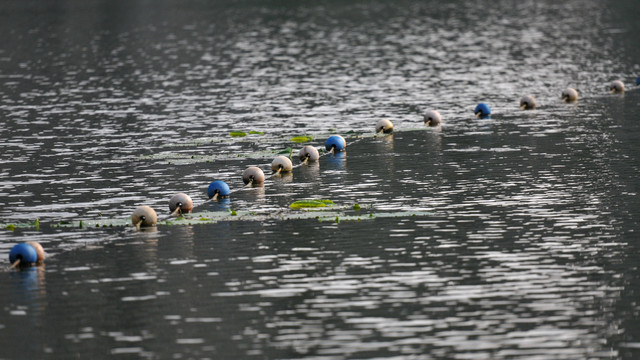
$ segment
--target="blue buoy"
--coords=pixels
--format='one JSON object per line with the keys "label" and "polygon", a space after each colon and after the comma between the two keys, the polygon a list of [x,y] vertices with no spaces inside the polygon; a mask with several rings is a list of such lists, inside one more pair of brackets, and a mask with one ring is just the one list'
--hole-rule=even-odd
{"label": "blue buoy", "polygon": [[489,116],[491,114],[491,110],[489,106],[485,103],[479,103],[476,107],[474,111],[474,113],[476,116],[483,117]]}
{"label": "blue buoy", "polygon": [[338,135],[332,135],[327,139],[325,143],[325,147],[327,151],[339,152],[344,150],[346,146],[346,142],[344,138],[342,136]]}
{"label": "blue buoy", "polygon": [[636,85],[639,86],[640,86],[640,75],[636,80]]}
{"label": "blue buoy", "polygon": [[34,247],[25,243],[21,243],[14,246],[10,251],[9,255],[9,259],[12,265],[18,260],[20,261],[18,265],[23,266],[29,265],[36,262],[38,260],[38,256],[36,251]]}
{"label": "blue buoy", "polygon": [[224,181],[218,180],[215,181],[211,182],[208,188],[207,193],[209,198],[211,199],[215,197],[226,197],[230,195],[230,188]]}

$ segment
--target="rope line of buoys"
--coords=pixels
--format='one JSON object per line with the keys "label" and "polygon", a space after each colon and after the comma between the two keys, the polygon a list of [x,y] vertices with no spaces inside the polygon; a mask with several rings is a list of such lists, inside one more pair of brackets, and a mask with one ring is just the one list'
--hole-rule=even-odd
{"label": "rope line of buoys", "polygon": [[[9,253],[10,269],[43,264],[45,257],[44,248],[37,242],[31,241],[14,245]],[[318,161],[321,156],[317,148],[310,145],[304,145],[297,154],[300,164],[293,166],[290,157],[282,156],[277,156],[271,164],[272,173],[269,177],[291,172],[294,168]],[[136,208],[131,216],[131,222],[136,229],[155,226],[159,220],[156,211],[149,206],[143,205]],[[191,212],[194,207],[191,197],[184,193],[178,193],[169,199],[169,206],[170,216],[182,216]],[[207,194],[210,201],[228,198],[232,192],[229,186],[223,180],[215,180],[208,185]],[[263,186],[266,177],[263,171],[257,166],[251,166],[242,173],[243,182],[247,187],[256,186]],[[331,135],[325,142],[326,155],[344,152],[347,145],[345,139],[339,135]],[[441,125],[442,118],[439,112],[434,110],[427,110],[423,115],[424,124],[428,127],[436,127]],[[391,134],[394,130],[393,123],[387,119],[382,119],[375,124],[375,134]],[[568,86],[561,94],[561,101],[569,103],[576,103],[579,97],[578,91]],[[520,108],[524,110],[532,110],[537,108],[537,100],[531,95],[525,95],[520,100]],[[485,103],[479,103],[473,111],[476,116],[482,118],[490,118],[491,112],[490,106]],[[621,94],[625,92],[625,87],[623,81],[615,80],[605,87],[610,93]],[[636,80],[636,86],[640,86],[640,75]]]}
{"label": "rope line of buoys", "polygon": [[[318,161],[321,156],[317,148],[310,145],[305,145],[299,151],[297,155],[300,162],[297,166],[292,164],[290,157],[279,155],[271,163],[272,175],[266,176],[258,166],[250,166],[242,172],[242,179],[245,187],[264,186],[265,179],[285,173],[291,172],[294,168]],[[154,210],[147,206],[137,207],[132,216],[132,223],[138,228],[142,226],[152,226],[156,224],[157,218]],[[179,216],[190,212],[193,208],[193,202],[186,194],[180,193],[171,198],[170,205],[171,216]],[[207,194],[210,200],[214,201],[218,199],[229,197],[232,192],[227,184],[221,180],[212,181],[207,190]],[[325,142],[325,155],[340,153],[346,151],[346,141],[341,135],[330,135]],[[428,127],[436,127],[441,125],[443,119],[437,110],[427,110],[423,115],[424,124]],[[394,130],[394,124],[389,119],[380,119],[375,126],[375,134],[391,134]],[[537,101],[533,95],[528,94],[521,97],[519,104],[521,110],[535,110],[538,106]],[[482,102],[477,104],[473,112],[478,118],[490,118],[492,113],[491,108],[487,103]],[[574,104],[579,98],[578,91],[568,86],[561,94],[561,101]],[[624,93],[625,89],[624,84],[618,80],[614,80],[606,88],[612,93]],[[636,80],[636,85],[640,86],[640,76]]]}

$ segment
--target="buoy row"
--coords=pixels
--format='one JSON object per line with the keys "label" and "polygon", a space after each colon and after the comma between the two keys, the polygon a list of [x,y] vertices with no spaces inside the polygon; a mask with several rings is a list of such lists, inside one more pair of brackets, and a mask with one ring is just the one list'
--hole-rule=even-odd
{"label": "buoy row", "polygon": [[[520,100],[520,108],[523,110],[532,110],[537,108],[537,100],[531,95],[524,95]],[[561,96],[562,101],[569,103],[573,103],[578,101],[578,91],[573,88],[569,87],[562,91]],[[625,92],[625,86],[623,82],[619,80],[615,80],[605,87],[606,89],[613,94],[621,94]],[[485,103],[479,103],[474,110],[474,114],[479,117],[488,117],[491,113],[491,108]],[[640,87],[640,76],[636,80],[636,85]],[[425,122],[427,122],[425,114]]]}
{"label": "buoy row", "polygon": [[[182,192],[173,196],[168,203],[172,215],[177,216],[191,212],[193,208],[193,203],[190,197]],[[132,222],[136,227],[156,225],[157,215],[153,209],[147,206],[139,206],[132,215]],[[242,178],[245,185],[250,186],[260,186],[264,185],[265,175],[259,167],[251,166],[242,172]],[[214,200],[230,196],[230,188],[224,181],[216,180],[209,185],[207,193],[210,200]],[[341,135],[331,135],[325,142],[325,148],[328,153],[336,153],[346,150],[346,141]],[[291,172],[293,168],[291,160],[285,156],[277,156],[270,165],[274,174]],[[305,164],[319,160],[320,155],[317,149],[310,145],[305,145],[298,153],[298,157],[301,163]],[[442,118],[439,112],[434,110],[427,110],[423,116],[424,124],[429,127],[441,126]],[[391,134],[394,128],[393,123],[387,119],[381,119],[375,125],[375,133]],[[532,110],[537,108],[537,101],[533,95],[524,95],[520,100],[520,109],[525,110]],[[563,102],[572,103],[578,101],[578,91],[573,88],[569,87],[561,92],[561,98]],[[479,117],[487,117],[491,115],[491,107],[485,103],[479,103],[474,110],[474,114]],[[618,80],[614,80],[606,88],[612,93],[623,93],[625,89],[624,84]],[[640,76],[635,83],[640,86]]]}
{"label": "buoy row", "polygon": [[[45,252],[39,243],[32,241],[15,245],[10,251],[9,258],[12,267],[30,266],[36,264],[42,264],[45,258]],[[157,214],[154,209],[148,206],[138,206],[131,215],[132,224],[137,228],[155,226],[158,219]],[[169,199],[169,209],[171,216],[180,216],[190,213],[194,207],[192,199],[186,194],[178,193]],[[207,194],[210,200],[216,200],[229,197],[231,193],[229,186],[223,180],[215,180],[208,185]],[[242,180],[246,186],[262,186],[266,176],[260,168],[252,166],[242,172]],[[336,153],[346,150],[346,141],[341,135],[332,135],[325,142],[325,148],[328,153]],[[293,168],[291,160],[285,156],[277,156],[271,164],[272,173],[277,174],[291,172]],[[310,145],[305,145],[298,153],[298,158],[303,165],[319,160],[320,155],[317,149]],[[427,110],[423,116],[424,124],[429,127],[441,126],[442,118],[439,112],[434,110]],[[375,133],[389,134],[393,132],[394,126],[390,120],[382,119],[375,124]],[[520,100],[520,109],[525,110],[531,110],[537,108],[537,100],[531,95],[525,95]],[[572,103],[578,101],[578,91],[568,86],[561,94],[562,101]],[[491,109],[487,103],[479,103],[474,110],[474,114],[479,117],[488,117],[491,113]],[[605,88],[612,93],[624,93],[625,87],[623,82],[615,79]],[[640,75],[636,80],[636,85],[640,87]]]}
{"label": "buoy row", "polygon": [[[158,220],[158,216],[155,210],[148,206],[138,206],[131,215],[132,224],[137,228],[155,226]],[[190,213],[193,209],[193,201],[187,194],[179,193],[169,199],[169,209],[171,216],[179,216]],[[242,176],[243,183],[248,186],[263,186],[266,177],[264,173],[259,167],[251,166],[243,171]],[[223,198],[229,197],[231,192],[229,187],[223,180],[215,180],[208,185],[207,194],[210,200],[217,200]],[[293,169],[293,163],[288,157],[280,155],[275,158],[271,164],[271,168],[274,175],[291,172]],[[325,142],[325,148],[328,153],[337,153],[345,150],[346,146],[346,141],[341,135],[332,135]],[[319,160],[320,155],[317,149],[310,145],[305,145],[298,153],[298,158],[302,164],[307,164]],[[392,131],[393,125],[387,119],[388,124]],[[392,132],[388,129],[387,133]]]}

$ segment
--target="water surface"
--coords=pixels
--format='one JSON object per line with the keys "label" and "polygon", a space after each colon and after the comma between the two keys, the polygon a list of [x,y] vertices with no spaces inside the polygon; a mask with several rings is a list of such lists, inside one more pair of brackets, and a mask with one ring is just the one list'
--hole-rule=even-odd
{"label": "water surface", "polygon": [[[636,358],[640,347],[637,298],[640,291],[636,234],[640,209],[638,196],[640,92],[632,86],[639,72],[635,2],[612,1],[524,2],[319,2],[301,5],[294,2],[98,1],[6,2],[0,4],[0,110],[1,136],[0,223],[42,222],[40,227],[0,232],[0,256],[5,257],[15,242],[39,240],[50,255],[45,267],[5,272],[0,277],[0,358],[244,358],[583,359]],[[191,195],[200,211],[256,211],[255,219],[188,226],[159,226],[157,231],[138,232],[124,227],[78,229],[51,227],[61,221],[124,220],[137,205],[147,204],[166,216],[168,199],[179,191]],[[270,177],[263,188],[242,189],[241,171],[252,164],[267,170],[276,152],[291,147],[295,153],[303,145],[289,141],[295,135],[312,135],[318,147],[331,132],[344,135],[349,143],[345,156],[324,155],[317,165],[295,167],[292,177]],[[288,204],[308,197],[334,200],[338,221],[294,220]],[[228,204],[206,203],[206,186],[214,179],[226,180],[234,191]],[[442,129],[424,129],[420,115],[429,108],[443,113]],[[390,118],[397,130],[393,136],[374,137],[372,131],[379,118]],[[581,90],[578,104],[562,104],[558,95],[568,85]],[[604,86],[613,79],[622,79],[630,90],[624,95],[608,95]],[[539,100],[539,110],[519,111],[519,96],[530,93]],[[482,100],[495,111],[491,119],[476,119],[471,110]],[[229,131],[262,131],[244,138],[230,138]]]}

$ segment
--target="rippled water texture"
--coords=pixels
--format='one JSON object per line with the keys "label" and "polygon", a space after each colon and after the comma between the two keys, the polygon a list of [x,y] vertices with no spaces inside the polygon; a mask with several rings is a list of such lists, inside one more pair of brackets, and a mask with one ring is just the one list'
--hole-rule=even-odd
{"label": "rippled water texture", "polygon": [[[632,359],[640,357],[639,294],[639,192],[640,92],[633,84],[640,71],[638,7],[635,1],[425,1],[288,2],[76,1],[36,2],[11,0],[0,3],[0,142],[0,224],[40,222],[40,226],[0,231],[0,259],[5,263],[10,248],[20,241],[39,240],[50,255],[45,267],[0,273],[0,358],[121,358],[494,359]],[[242,218],[203,225],[158,226],[157,231],[134,231],[130,227],[84,228],[51,227],[61,221],[111,221],[122,224],[137,205],[150,205],[166,217],[169,197],[183,191],[194,199],[197,210],[251,212]],[[303,145],[290,138],[308,134],[317,148],[333,132],[347,137],[347,154],[323,156],[316,165],[295,167],[292,176],[270,177],[263,188],[242,188],[241,172],[250,165],[266,170],[278,151],[292,147],[294,156]],[[294,219],[289,203],[308,198],[330,199],[336,204],[320,218]],[[205,203],[207,185],[214,179],[225,180],[234,191],[228,204]],[[442,128],[425,129],[421,114],[429,108],[443,113]],[[383,117],[392,120],[397,131],[391,136],[373,137],[374,123]],[[562,104],[559,93],[569,85],[581,91],[578,104]],[[480,101],[490,104],[494,113],[490,119],[475,119],[472,108]],[[517,103],[523,94],[535,95],[540,108],[522,112]],[[625,95],[609,95],[604,86],[618,78],[629,87]],[[265,133],[230,138],[232,131]]]}

